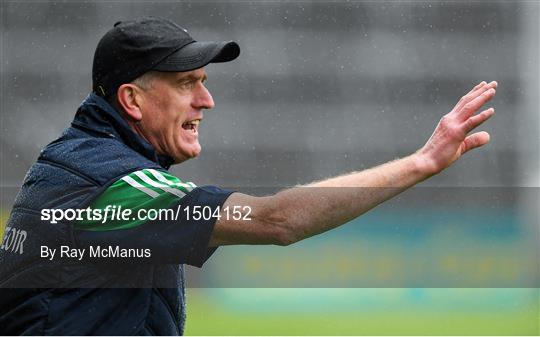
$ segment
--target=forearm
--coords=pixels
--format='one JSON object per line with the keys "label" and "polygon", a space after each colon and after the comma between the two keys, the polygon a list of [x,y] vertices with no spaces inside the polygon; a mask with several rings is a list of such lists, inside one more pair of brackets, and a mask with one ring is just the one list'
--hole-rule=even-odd
{"label": "forearm", "polygon": [[276,202],[280,203],[285,213],[287,231],[291,236],[288,241],[295,242],[324,232],[341,225],[357,217],[419,182],[428,178],[431,174],[424,166],[419,156],[415,154],[410,156],[369,169],[313,183],[306,186],[283,191],[275,196]]}
{"label": "forearm", "polygon": [[378,187],[400,189],[405,189],[418,183],[428,178],[435,173],[433,170],[429,169],[424,160],[416,153],[406,157],[392,161],[386,163],[369,169],[323,180],[306,185],[306,187],[357,187],[376,188]]}
{"label": "forearm", "polygon": [[273,244],[286,245],[324,232],[348,222],[413,185],[429,177],[431,173],[426,169],[418,155],[414,154],[373,168],[317,182],[304,186],[287,189],[269,197],[258,198],[236,193],[231,196],[224,206],[249,206],[252,210],[252,221],[217,221],[212,240],[211,245],[238,244]]}

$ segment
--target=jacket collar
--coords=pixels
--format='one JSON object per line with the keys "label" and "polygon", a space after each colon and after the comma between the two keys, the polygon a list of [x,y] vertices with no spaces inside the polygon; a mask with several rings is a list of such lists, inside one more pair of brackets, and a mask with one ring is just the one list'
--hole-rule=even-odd
{"label": "jacket collar", "polygon": [[157,163],[167,170],[174,162],[173,157],[162,155],[158,155],[150,143],[145,140],[134,132],[122,116],[106,101],[94,93],[92,93],[87,96],[78,109],[73,121],[72,126],[84,129],[93,133],[100,137],[112,137],[120,140],[131,148],[147,158]]}

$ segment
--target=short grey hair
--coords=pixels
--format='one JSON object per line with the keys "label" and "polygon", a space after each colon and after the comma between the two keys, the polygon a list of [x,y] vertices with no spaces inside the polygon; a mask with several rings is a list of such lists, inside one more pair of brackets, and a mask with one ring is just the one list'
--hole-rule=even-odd
{"label": "short grey hair", "polygon": [[159,72],[155,71],[148,71],[131,82],[131,83],[136,85],[145,90],[152,88],[153,81],[159,74]]}
{"label": "short grey hair", "polygon": [[[129,83],[136,85],[144,90],[148,90],[152,88],[153,83],[154,79],[158,77],[160,73],[157,71],[149,71],[138,77]],[[107,100],[110,104],[116,107],[118,107],[117,102],[117,94],[115,93],[114,95],[110,96]]]}

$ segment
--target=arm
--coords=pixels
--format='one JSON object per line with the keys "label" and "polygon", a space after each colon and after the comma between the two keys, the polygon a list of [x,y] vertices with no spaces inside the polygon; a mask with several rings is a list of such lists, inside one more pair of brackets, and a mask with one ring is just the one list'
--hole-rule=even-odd
{"label": "arm", "polygon": [[496,82],[486,83],[482,82],[461,98],[453,110],[442,118],[427,143],[419,150],[410,156],[369,169],[282,191],[274,195],[266,197],[254,197],[239,193],[232,194],[222,206],[250,206],[252,221],[227,219],[223,216],[216,222],[210,242],[210,246],[238,244],[270,244],[287,245],[324,232],[341,225],[357,217],[381,203],[395,196],[410,187],[442,171],[470,150],[489,143],[489,134],[485,132],[469,133],[488,119],[495,113],[493,108],[474,114],[495,95]]}

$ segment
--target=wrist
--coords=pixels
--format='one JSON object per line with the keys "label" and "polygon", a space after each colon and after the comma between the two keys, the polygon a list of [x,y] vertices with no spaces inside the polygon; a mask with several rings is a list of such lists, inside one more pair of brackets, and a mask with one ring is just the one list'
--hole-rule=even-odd
{"label": "wrist", "polygon": [[411,155],[411,159],[415,169],[415,172],[419,175],[421,180],[424,180],[440,172],[435,162],[428,156],[421,151],[423,150],[420,150]]}

